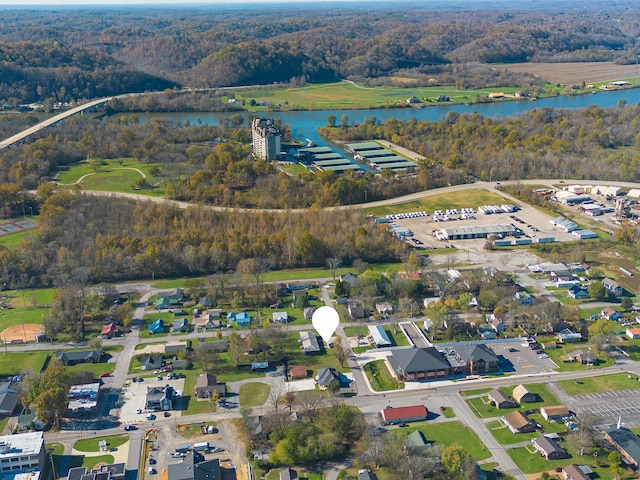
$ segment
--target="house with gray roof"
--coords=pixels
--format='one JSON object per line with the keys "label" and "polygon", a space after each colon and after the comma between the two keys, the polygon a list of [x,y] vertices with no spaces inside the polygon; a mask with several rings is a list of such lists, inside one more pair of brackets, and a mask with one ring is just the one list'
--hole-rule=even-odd
{"label": "house with gray roof", "polygon": [[550,460],[564,458],[567,456],[567,452],[561,447],[552,439],[545,436],[541,434],[539,437],[532,439],[532,443],[538,452],[547,459]]}
{"label": "house with gray roof", "polygon": [[222,476],[219,459],[214,459],[205,461],[204,457],[198,452],[191,451],[184,457],[180,463],[167,465],[168,478],[172,480],[221,480]]}
{"label": "house with gray roof", "polygon": [[56,358],[62,362],[66,366],[74,365],[82,363],[99,363],[102,353],[100,349],[95,349],[93,350],[69,350],[56,352]]}
{"label": "house with gray roof", "polygon": [[217,376],[207,373],[198,375],[194,389],[194,393],[198,399],[203,399],[212,398],[214,392],[216,392],[220,398],[226,396],[226,383],[217,383]]}
{"label": "house with gray roof", "polygon": [[0,382],[0,416],[11,416],[19,402],[19,394],[17,390],[17,386],[13,381]]}
{"label": "house with gray roof", "polygon": [[345,378],[341,375],[341,373],[334,368],[330,367],[319,368],[316,378],[316,381],[320,390],[326,390],[329,384],[335,381],[339,382],[340,386],[343,387],[347,383]]}
{"label": "house with gray roof", "polygon": [[189,323],[187,318],[181,318],[174,320],[172,323],[172,329],[174,333],[178,332],[182,333],[187,332],[190,330]]}
{"label": "house with gray roof", "polygon": [[279,475],[279,480],[298,480],[299,478],[298,474],[296,470],[289,468],[285,468],[287,469],[282,470]]}
{"label": "house with gray roof", "polygon": [[158,369],[162,367],[162,361],[163,357],[159,354],[146,354],[139,357],[140,365],[141,370],[153,370]]}
{"label": "house with gray roof", "polygon": [[369,469],[362,469],[358,471],[358,480],[378,480],[377,476],[374,472]]}
{"label": "house with gray roof", "polygon": [[408,435],[407,439],[410,446],[415,452],[420,453],[428,449],[429,445],[425,438],[423,433],[419,430],[415,430],[415,431]]}
{"label": "house with gray roof", "polygon": [[387,364],[394,376],[403,381],[428,380],[442,378],[448,378],[451,374],[451,365],[435,347],[427,347],[425,348],[406,349],[393,351],[392,355],[386,358]]}
{"label": "house with gray roof", "polygon": [[176,391],[169,385],[162,387],[147,387],[147,391],[145,407],[150,410],[168,411],[174,409],[174,402],[176,398]]}

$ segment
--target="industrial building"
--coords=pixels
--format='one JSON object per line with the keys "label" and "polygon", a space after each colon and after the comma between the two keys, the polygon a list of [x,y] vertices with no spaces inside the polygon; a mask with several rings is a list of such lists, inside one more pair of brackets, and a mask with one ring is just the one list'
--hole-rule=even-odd
{"label": "industrial building", "polygon": [[252,123],[252,131],[253,153],[256,158],[269,161],[273,161],[281,157],[281,133],[275,125],[274,119],[260,118],[262,119],[255,119]]}
{"label": "industrial building", "polygon": [[454,228],[444,228],[436,235],[439,239],[446,240],[455,240],[470,239],[485,238],[491,235],[503,236],[518,235],[522,233],[520,230],[509,224],[499,224],[495,225],[476,225]]}

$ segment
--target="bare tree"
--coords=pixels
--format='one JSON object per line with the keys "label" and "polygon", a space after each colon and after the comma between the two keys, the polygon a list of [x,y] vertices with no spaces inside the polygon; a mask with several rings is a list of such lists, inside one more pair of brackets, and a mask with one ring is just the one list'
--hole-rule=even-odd
{"label": "bare tree", "polygon": [[275,411],[276,417],[278,414],[278,410],[281,399],[280,398],[283,392],[282,386],[278,385],[275,385],[271,387],[268,397],[268,403],[272,406]]}
{"label": "bare tree", "polygon": [[370,424],[365,433],[365,439],[368,447],[365,455],[372,460],[375,468],[379,468],[384,459],[384,440],[377,426]]}
{"label": "bare tree", "polygon": [[342,258],[337,256],[333,256],[335,257],[331,257],[326,260],[327,264],[327,265],[331,271],[333,282],[335,282],[336,276],[336,272],[337,268],[339,268],[342,263]]}
{"label": "bare tree", "polygon": [[343,347],[342,342],[342,337],[336,336],[334,340],[333,354],[336,358],[340,364],[341,368],[343,368],[345,362],[349,355],[349,351]]}
{"label": "bare tree", "polygon": [[317,419],[319,414],[319,410],[324,407],[325,399],[321,396],[309,395],[299,400],[300,410],[304,416],[308,417],[311,422],[313,422]]}
{"label": "bare tree", "polygon": [[292,413],[292,408],[296,398],[296,392],[292,390],[288,390],[285,392],[284,399],[286,404],[289,410],[289,413]]}
{"label": "bare tree", "polygon": [[592,413],[587,411],[579,413],[581,414],[576,418],[576,422],[579,428],[573,431],[570,437],[571,441],[576,447],[580,456],[584,455],[594,446],[594,442],[597,433],[596,429],[598,421],[598,417]]}

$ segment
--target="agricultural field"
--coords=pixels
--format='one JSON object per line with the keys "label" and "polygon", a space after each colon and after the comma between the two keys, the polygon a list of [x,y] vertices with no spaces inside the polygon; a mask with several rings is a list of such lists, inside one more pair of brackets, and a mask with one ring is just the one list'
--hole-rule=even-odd
{"label": "agricultural field", "polygon": [[253,110],[263,110],[267,109],[259,104],[263,102],[282,105],[284,109],[291,108],[310,110],[352,109],[390,107],[406,105],[406,99],[412,96],[417,97],[423,101],[419,105],[438,105],[436,98],[440,96],[450,96],[450,103],[470,102],[478,98],[484,98],[493,92],[498,91],[508,94],[512,94],[519,89],[510,87],[495,89],[471,90],[456,89],[452,86],[417,87],[413,88],[383,87],[367,87],[361,84],[348,81],[342,81],[337,83],[317,84],[296,88],[285,88],[279,89],[259,87],[252,87],[235,90],[235,96],[236,100],[245,100],[247,106],[250,100],[256,100],[256,107],[246,107]]}
{"label": "agricultural field", "polygon": [[530,73],[540,77],[552,83],[567,84],[579,84],[583,81],[592,84],[606,83],[615,80],[625,80],[637,87],[640,83],[640,71],[637,65],[618,65],[612,62],[586,62],[564,63],[530,63],[500,64],[493,65],[496,69],[522,73]]}

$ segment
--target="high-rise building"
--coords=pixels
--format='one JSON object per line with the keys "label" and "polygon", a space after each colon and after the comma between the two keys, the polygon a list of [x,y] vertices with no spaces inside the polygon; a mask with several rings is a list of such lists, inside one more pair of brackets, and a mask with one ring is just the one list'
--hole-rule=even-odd
{"label": "high-rise building", "polygon": [[279,158],[281,150],[281,133],[276,127],[273,119],[260,118],[262,119],[255,119],[252,123],[252,131],[253,153],[256,158],[271,161]]}

